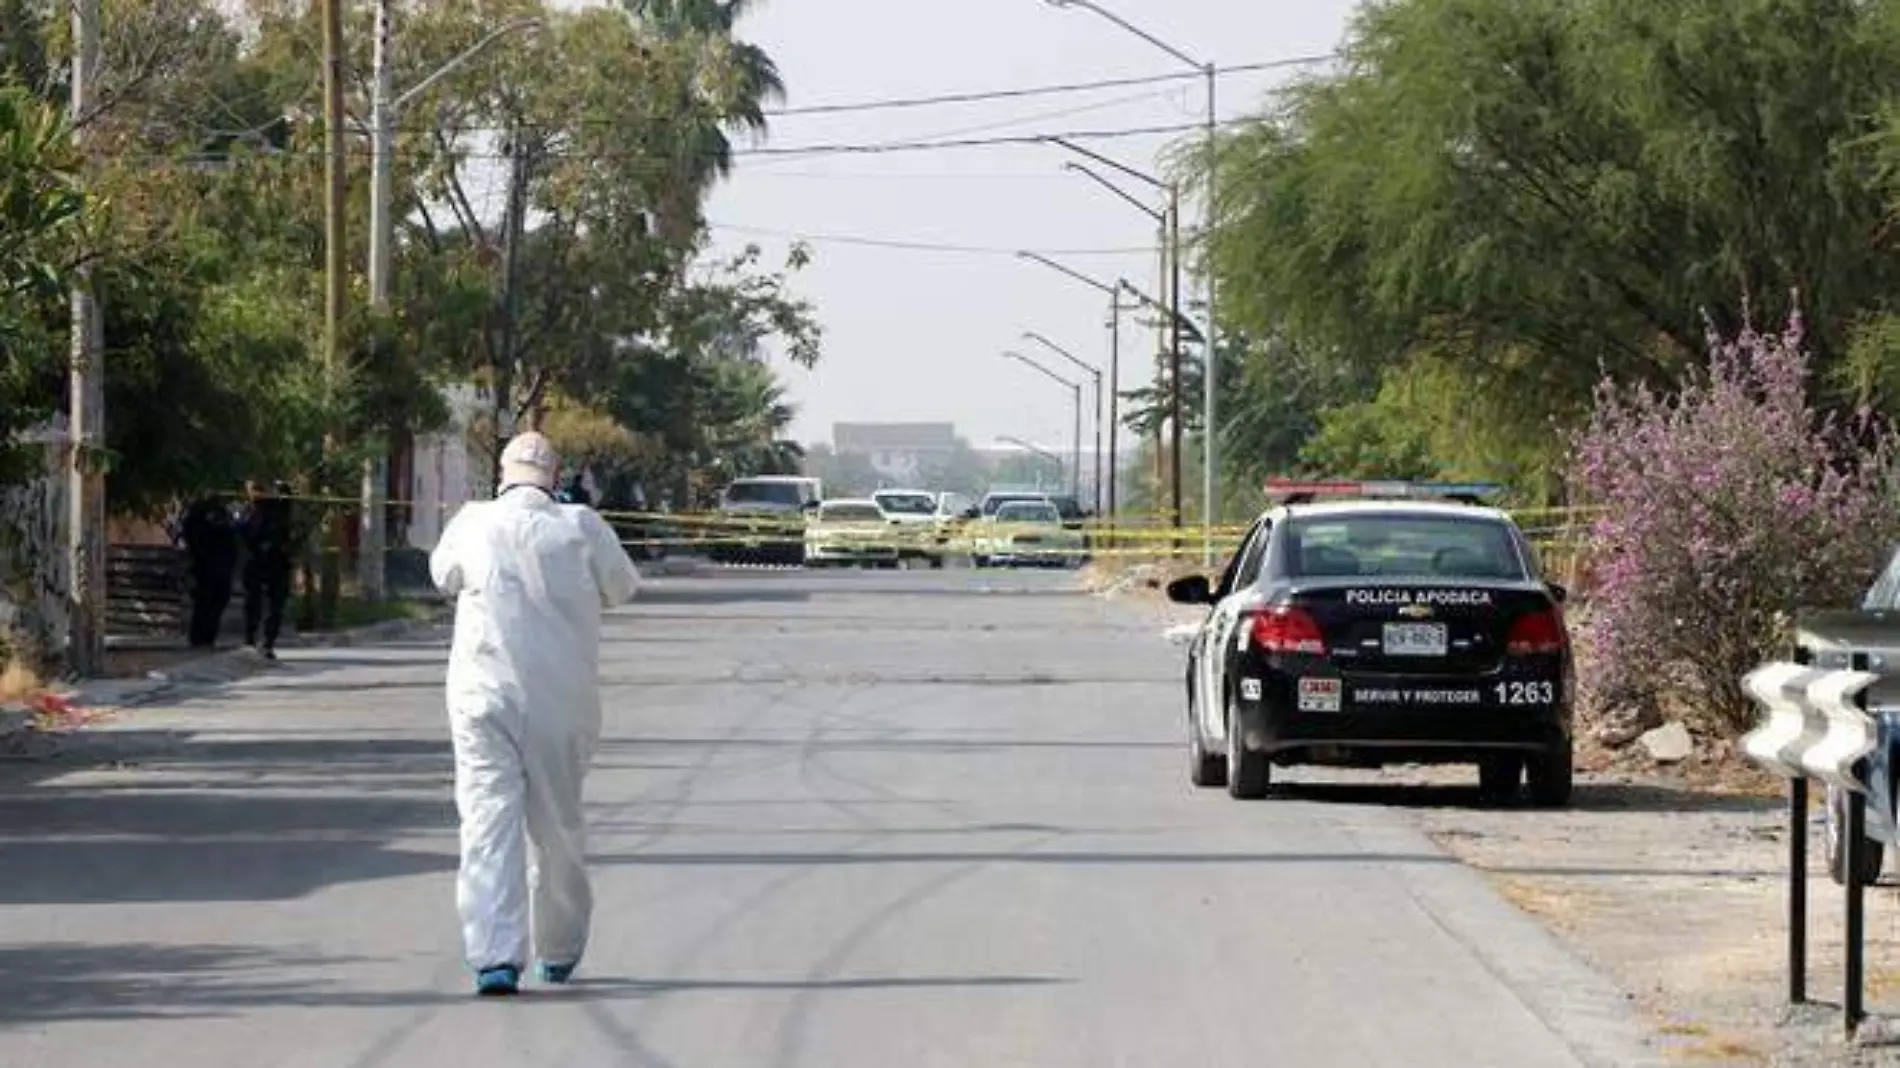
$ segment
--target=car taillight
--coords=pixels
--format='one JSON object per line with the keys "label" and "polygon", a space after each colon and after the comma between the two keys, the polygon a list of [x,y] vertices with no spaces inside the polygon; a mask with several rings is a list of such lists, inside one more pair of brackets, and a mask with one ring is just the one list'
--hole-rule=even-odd
{"label": "car taillight", "polygon": [[1253,616],[1251,625],[1252,639],[1255,645],[1267,652],[1312,655],[1325,655],[1327,651],[1324,636],[1317,621],[1304,609],[1291,606],[1276,606],[1261,611]]}
{"label": "car taillight", "polygon": [[1507,652],[1512,656],[1544,655],[1562,653],[1568,644],[1564,621],[1560,611],[1553,609],[1542,609],[1520,617],[1512,626],[1507,641]]}

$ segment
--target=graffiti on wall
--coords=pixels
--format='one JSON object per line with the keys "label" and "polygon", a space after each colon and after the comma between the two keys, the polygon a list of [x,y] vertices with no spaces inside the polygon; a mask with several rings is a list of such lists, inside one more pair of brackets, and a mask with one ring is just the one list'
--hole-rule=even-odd
{"label": "graffiti on wall", "polygon": [[68,490],[63,468],[63,427],[55,425],[25,437],[38,447],[45,457],[39,476],[19,485],[0,487],[0,645],[22,640],[30,642],[39,654],[48,655],[62,649],[67,631],[68,569],[66,538]]}

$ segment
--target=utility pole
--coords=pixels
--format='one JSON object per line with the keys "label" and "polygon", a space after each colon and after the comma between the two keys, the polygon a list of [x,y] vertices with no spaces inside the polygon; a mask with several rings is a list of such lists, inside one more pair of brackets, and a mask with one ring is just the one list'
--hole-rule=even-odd
{"label": "utility pole", "polygon": [[[79,266],[71,293],[70,381],[67,466],[68,498],[67,561],[68,667],[81,677],[99,674],[104,665],[106,618],[106,514],[102,457],[104,445],[103,377],[105,370],[102,315],[93,290],[90,266]],[[99,0],[74,0],[72,11],[74,51],[71,73],[71,107],[75,144],[84,153],[87,126],[95,106],[100,44]]]}
{"label": "utility pole", "polygon": [[[330,402],[334,405],[343,364],[342,337],[347,288],[346,237],[347,163],[345,152],[343,0],[323,0],[324,119],[326,148],[326,270],[325,323],[323,356]],[[332,620],[339,585],[343,527],[339,517],[333,513],[327,523],[329,544],[320,570],[319,615],[326,623]],[[334,424],[324,436],[323,496],[332,492],[338,442]]]}
{"label": "utility pole", "polygon": [[1111,528],[1118,513],[1117,487],[1119,479],[1118,453],[1119,417],[1118,405],[1119,385],[1120,316],[1122,310],[1118,290],[1111,290],[1109,311],[1110,349],[1110,366],[1108,374],[1108,408],[1107,499],[1106,508]]}
{"label": "utility pole", "polygon": [[1179,242],[1180,210],[1178,183],[1170,185],[1169,221],[1171,237],[1170,245],[1175,251],[1170,263],[1170,321],[1171,325],[1169,402],[1170,442],[1169,448],[1171,525],[1178,530],[1183,526],[1182,443],[1183,438],[1182,387],[1183,352],[1181,300],[1182,267]]}
{"label": "utility pole", "polygon": [[1081,468],[1080,449],[1082,437],[1082,394],[1081,387],[1079,383],[1072,387],[1073,401],[1073,428],[1071,462],[1071,478],[1070,495],[1080,506],[1080,482]]}
{"label": "utility pole", "polygon": [[[538,16],[517,20],[497,28],[400,95],[395,94],[392,83],[394,0],[376,0],[376,12],[371,105],[372,167],[369,281],[371,305],[379,314],[387,310],[390,301],[394,234],[394,150],[398,115],[407,104],[466,63],[512,33],[538,28],[544,24]],[[378,601],[386,595],[388,449],[387,442],[364,466],[360,500],[362,516],[358,579],[364,598]],[[374,358],[383,359],[389,354],[378,351]]]}
{"label": "utility pole", "polygon": [[495,414],[494,470],[498,491],[500,454],[515,430],[512,400],[513,378],[516,361],[517,273],[519,246],[525,221],[527,188],[529,175],[527,154],[522,143],[522,130],[517,124],[508,133],[508,151],[510,166],[509,188],[504,221],[501,308],[501,335],[494,374]]}
{"label": "utility pole", "polygon": [[1205,65],[1207,108],[1205,129],[1206,175],[1206,198],[1203,240],[1203,264],[1206,292],[1206,328],[1204,334],[1204,386],[1203,409],[1204,434],[1203,484],[1203,565],[1211,568],[1214,561],[1214,528],[1221,514],[1219,470],[1220,464],[1217,411],[1218,343],[1216,308],[1217,281],[1212,257],[1217,207],[1217,113],[1216,100],[1218,73],[1216,65],[1211,62]]}
{"label": "utility pole", "polygon": [[[390,68],[393,22],[393,0],[376,0],[372,62],[371,134],[372,171],[370,237],[368,273],[371,307],[380,319],[390,302],[390,274],[393,234],[393,144],[395,135]],[[382,444],[363,463],[357,579],[361,597],[374,603],[386,597],[388,445]],[[373,358],[385,358],[388,354],[378,350]]]}

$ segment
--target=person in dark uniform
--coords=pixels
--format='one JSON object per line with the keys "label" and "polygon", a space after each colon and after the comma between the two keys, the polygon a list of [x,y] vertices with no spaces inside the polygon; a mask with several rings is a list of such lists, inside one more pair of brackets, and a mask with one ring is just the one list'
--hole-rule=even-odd
{"label": "person in dark uniform", "polygon": [[239,535],[227,503],[221,496],[212,495],[200,499],[189,508],[182,523],[181,536],[189,555],[192,584],[189,642],[192,648],[213,648],[216,644],[223,616],[231,598],[233,581],[239,553]]}
{"label": "person in dark uniform", "polygon": [[572,475],[562,493],[561,498],[565,503],[592,505],[592,499],[584,484],[581,474],[577,473]]}
{"label": "person in dark uniform", "polygon": [[[275,659],[275,647],[289,595],[294,556],[289,487],[280,480],[268,496],[257,481],[247,482],[248,501],[239,524],[248,553],[244,567],[246,645],[259,648],[266,658]],[[262,645],[258,641],[261,623]]]}

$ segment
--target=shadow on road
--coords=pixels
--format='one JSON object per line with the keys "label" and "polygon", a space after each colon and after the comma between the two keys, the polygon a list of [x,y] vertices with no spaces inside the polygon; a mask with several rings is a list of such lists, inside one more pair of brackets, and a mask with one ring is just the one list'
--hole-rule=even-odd
{"label": "shadow on road", "polygon": [[[1475,786],[1366,783],[1300,783],[1275,784],[1274,797],[1323,803],[1409,808],[1467,808],[1493,810],[1518,808],[1535,813],[1521,798],[1503,803],[1483,796]],[[1774,810],[1784,802],[1747,794],[1710,792],[1656,784],[1580,783],[1575,787],[1569,808],[1580,811],[1679,812],[1750,812]]]}
{"label": "shadow on road", "polygon": [[[7,778],[0,789],[0,904],[94,904],[144,902],[272,901],[299,898],[325,886],[453,870],[454,814],[448,788],[452,770],[446,744],[420,740],[353,736],[282,739],[193,739],[177,731],[158,739],[137,737],[146,732],[111,732],[100,740],[135,752],[141,775],[118,783],[105,776],[75,777],[70,785]],[[392,848],[398,838],[441,837],[439,852]],[[73,771],[73,764],[56,760],[51,770]]]}
{"label": "shadow on road", "polygon": [[[76,1020],[126,1020],[228,1016],[265,1006],[327,1007],[366,1007],[432,1003],[451,1000],[452,995],[423,991],[390,992],[341,989],[325,983],[282,978],[300,969],[350,963],[346,960],[227,945],[86,944],[54,942],[0,948],[0,974],[20,978],[0,1001],[0,1029]],[[126,1063],[137,1062],[135,1051],[125,1050]]]}
{"label": "shadow on road", "polygon": [[669,586],[642,586],[631,605],[628,615],[637,615],[640,605],[710,605],[756,603],[802,603],[811,600],[810,590],[767,589],[757,585],[739,589],[721,589],[708,586]]}
{"label": "shadow on road", "polygon": [[1240,853],[1133,851],[1127,852],[1081,851],[1030,852],[1003,850],[876,852],[780,851],[722,852],[648,852],[594,856],[590,862],[603,866],[676,867],[763,867],[784,866],[809,867],[904,865],[977,865],[1054,867],[1127,866],[1183,867],[1303,864],[1338,865],[1454,864],[1454,859],[1438,853]]}

